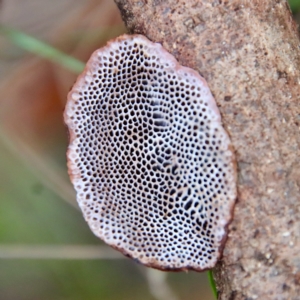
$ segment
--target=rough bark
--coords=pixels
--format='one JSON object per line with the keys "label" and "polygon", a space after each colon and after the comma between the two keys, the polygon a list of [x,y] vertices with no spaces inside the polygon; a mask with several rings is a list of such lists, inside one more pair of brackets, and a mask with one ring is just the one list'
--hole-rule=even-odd
{"label": "rough bark", "polygon": [[238,201],[235,207],[234,218],[229,227],[229,234],[222,258],[215,270],[220,299],[299,299],[300,295],[300,152],[300,75],[299,68],[300,64],[299,41],[296,27],[292,19],[286,0],[201,0],[115,0],[130,32],[143,34],[153,41],[159,42],[183,64],[197,70],[207,81],[214,95],[222,115],[223,123],[231,138],[236,152],[238,167]]}

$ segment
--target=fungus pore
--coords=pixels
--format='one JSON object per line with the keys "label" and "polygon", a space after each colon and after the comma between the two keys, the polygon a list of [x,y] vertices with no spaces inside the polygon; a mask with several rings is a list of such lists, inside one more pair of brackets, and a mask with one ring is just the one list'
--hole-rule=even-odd
{"label": "fungus pore", "polygon": [[164,270],[184,270],[191,269],[200,271],[213,267],[219,258],[226,235],[226,228],[231,218],[236,195],[236,180],[233,157],[228,136],[222,126],[218,109],[205,80],[194,70],[182,66],[159,44],[151,42],[141,35],[124,35],[110,42],[104,47],[94,52],[69,94],[64,117],[70,133],[70,145],[67,153],[69,173],[77,193],[77,199],[85,218],[94,234],[116,249],[148,266]]}

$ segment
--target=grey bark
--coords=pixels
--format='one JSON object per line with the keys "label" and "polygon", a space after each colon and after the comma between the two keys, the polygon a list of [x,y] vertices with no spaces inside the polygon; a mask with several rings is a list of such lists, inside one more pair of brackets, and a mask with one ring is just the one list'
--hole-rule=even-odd
{"label": "grey bark", "polygon": [[300,299],[300,111],[300,48],[297,29],[285,0],[198,0],[115,0],[130,32],[143,34],[153,41],[159,42],[184,65],[197,70],[207,81],[220,109],[224,126],[231,138],[236,154],[238,169],[238,198],[223,255],[214,272],[219,292],[219,299]]}

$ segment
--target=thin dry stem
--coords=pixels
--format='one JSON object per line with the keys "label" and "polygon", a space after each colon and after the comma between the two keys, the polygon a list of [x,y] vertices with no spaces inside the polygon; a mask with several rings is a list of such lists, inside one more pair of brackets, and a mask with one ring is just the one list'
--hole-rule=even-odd
{"label": "thin dry stem", "polygon": [[0,247],[0,259],[52,259],[77,260],[112,259],[121,259],[126,258],[120,254],[109,247],[105,246],[83,245],[20,245],[5,245],[1,244]]}

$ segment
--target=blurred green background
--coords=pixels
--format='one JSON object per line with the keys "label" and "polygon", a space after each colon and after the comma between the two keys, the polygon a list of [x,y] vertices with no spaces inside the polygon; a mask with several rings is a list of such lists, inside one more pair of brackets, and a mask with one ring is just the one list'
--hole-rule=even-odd
{"label": "blurred green background", "polygon": [[[148,269],[120,255],[105,245],[91,233],[76,205],[74,192],[67,175],[65,156],[67,144],[67,131],[63,124],[62,115],[66,99],[66,95],[76,77],[76,73],[59,64],[41,58],[18,47],[2,32],[0,39],[0,231],[0,300],[67,299],[146,299],[168,300],[191,299],[214,299],[206,273],[166,273]],[[126,32],[118,11],[112,0],[92,0],[88,1],[72,0],[3,0],[0,9],[1,23],[16,28],[50,44],[54,47],[82,61],[86,61],[92,52],[103,45],[108,39]],[[299,17],[300,0],[290,0],[296,21]]]}

